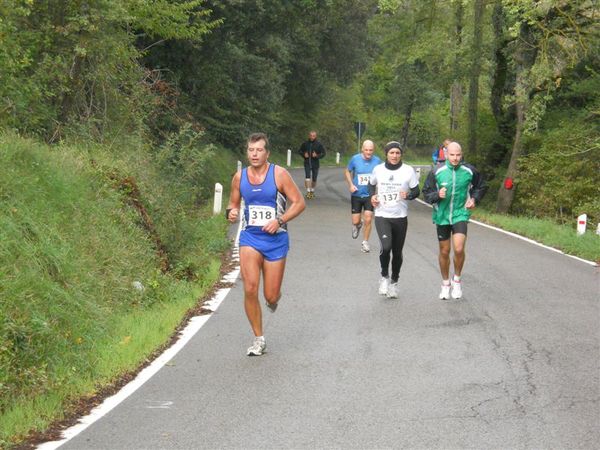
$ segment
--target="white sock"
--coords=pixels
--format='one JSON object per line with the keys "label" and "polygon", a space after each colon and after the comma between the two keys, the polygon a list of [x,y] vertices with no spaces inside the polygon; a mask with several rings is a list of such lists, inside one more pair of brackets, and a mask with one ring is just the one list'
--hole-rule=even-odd
{"label": "white sock", "polygon": [[449,279],[447,280],[442,280],[442,285],[444,286],[448,286],[450,285],[450,281]]}
{"label": "white sock", "polygon": [[457,283],[460,283],[461,280],[461,276],[459,276],[455,274],[453,277],[453,281]]}
{"label": "white sock", "polygon": [[256,339],[260,340],[264,342],[265,340],[264,335],[262,336],[256,336]]}

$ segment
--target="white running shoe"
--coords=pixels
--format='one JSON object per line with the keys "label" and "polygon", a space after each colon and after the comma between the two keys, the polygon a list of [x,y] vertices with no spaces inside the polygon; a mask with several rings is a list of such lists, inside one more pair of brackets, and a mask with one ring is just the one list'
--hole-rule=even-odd
{"label": "white running shoe", "polygon": [[379,285],[379,289],[378,291],[380,295],[387,295],[389,282],[389,279],[385,277],[382,277],[380,280]]}
{"label": "white running shoe", "polygon": [[361,229],[363,224],[362,221],[358,223],[360,224],[353,224],[352,229],[352,237],[353,239],[357,239],[359,235],[360,229]]}
{"label": "white running shoe", "polygon": [[442,283],[441,290],[441,291],[439,295],[439,299],[442,300],[448,300],[450,297],[450,292],[451,286],[449,285],[443,285]]}
{"label": "white running shoe", "polygon": [[361,251],[365,253],[371,252],[370,251],[370,246],[368,242],[369,241],[362,241],[361,247]]}
{"label": "white running shoe", "polygon": [[460,299],[462,296],[462,288],[461,283],[459,280],[458,282],[453,280],[452,283],[452,287],[451,292],[452,298],[456,299]]}
{"label": "white running shoe", "polygon": [[387,292],[387,297],[390,298],[398,298],[397,287],[397,283],[393,283],[389,284]]}
{"label": "white running shoe", "polygon": [[252,346],[248,348],[247,353],[248,356],[261,356],[266,348],[266,342],[264,338],[260,338],[256,337],[254,341]]}

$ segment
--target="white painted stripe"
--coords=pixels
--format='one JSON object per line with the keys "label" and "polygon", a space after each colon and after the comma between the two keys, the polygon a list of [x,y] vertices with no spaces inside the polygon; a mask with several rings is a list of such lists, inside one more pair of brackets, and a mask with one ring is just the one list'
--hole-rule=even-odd
{"label": "white painted stripe", "polygon": [[[598,266],[595,262],[583,259],[579,257],[565,253],[560,250],[543,244],[531,239],[509,231],[471,219],[470,218],[469,222],[479,225],[483,227],[497,231],[519,239],[538,246],[555,252],[585,263],[591,265],[595,267]],[[432,206],[426,202],[420,199],[415,199],[420,203],[432,208]]]}
{"label": "white painted stripe", "polygon": [[[191,318],[186,326],[180,333],[177,341],[160,355],[148,366],[139,372],[137,376],[114,395],[105,399],[102,403],[90,411],[88,415],[81,418],[78,423],[62,432],[62,439],[41,444],[36,449],[41,450],[52,450],[56,449],[82,432],[91,425],[108,413],[131,395],[162,368],[166,364],[173,359],[178,352],[184,347],[209,319],[213,313]],[[214,313],[230,292],[231,287],[219,289],[211,299],[203,304]],[[222,282],[234,282],[240,274],[239,265],[223,277]],[[239,234],[242,227],[238,226],[232,257],[233,261],[239,261]]]}

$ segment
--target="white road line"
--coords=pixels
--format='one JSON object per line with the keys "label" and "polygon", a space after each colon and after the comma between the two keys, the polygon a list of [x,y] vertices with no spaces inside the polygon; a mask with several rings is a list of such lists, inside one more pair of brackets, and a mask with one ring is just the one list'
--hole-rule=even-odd
{"label": "white road line", "polygon": [[[566,253],[560,250],[543,244],[531,239],[509,231],[471,219],[470,218],[469,222],[479,225],[483,227],[497,231],[519,239],[546,249],[562,254],[566,256],[593,266],[595,267],[598,266],[595,262],[583,259],[579,257],[572,255]],[[420,199],[415,199],[420,203],[425,205],[431,208],[433,206]]]}
{"label": "white road line", "polygon": [[[185,328],[180,332],[178,340],[161,354],[148,366],[139,372],[137,376],[114,395],[105,399],[100,405],[91,410],[89,414],[79,419],[78,423],[62,432],[62,439],[41,444],[36,449],[41,450],[51,450],[56,449],[82,432],[117,406],[138,389],[165,365],[174,358],[176,354],[180,351],[212,316],[212,313],[191,318]],[[218,290],[212,298],[203,304],[214,313],[230,291],[232,287],[226,287]],[[238,226],[232,257],[233,261],[239,261],[239,234],[242,226]],[[239,274],[239,264],[232,271],[224,275],[222,282],[234,282]]]}

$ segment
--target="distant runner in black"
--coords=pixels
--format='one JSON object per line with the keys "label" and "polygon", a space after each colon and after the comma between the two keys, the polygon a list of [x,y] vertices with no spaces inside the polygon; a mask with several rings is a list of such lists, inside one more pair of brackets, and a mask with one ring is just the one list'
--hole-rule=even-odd
{"label": "distant runner in black", "polygon": [[314,193],[317,182],[319,167],[319,160],[325,156],[325,150],[322,144],[317,139],[317,132],[313,130],[309,132],[309,139],[302,144],[298,152],[304,159],[305,178],[306,198],[310,199],[314,198]]}

